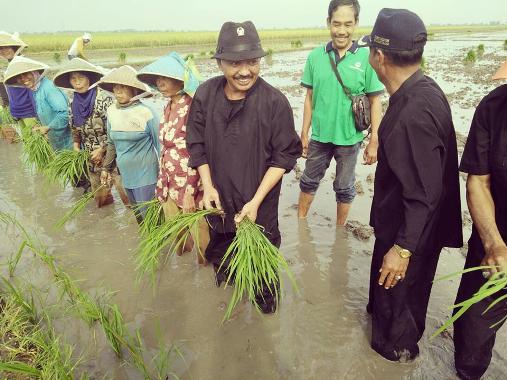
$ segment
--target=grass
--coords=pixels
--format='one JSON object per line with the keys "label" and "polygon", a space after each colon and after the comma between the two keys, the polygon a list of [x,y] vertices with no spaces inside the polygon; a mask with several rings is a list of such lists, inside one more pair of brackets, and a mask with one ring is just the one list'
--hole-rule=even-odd
{"label": "grass", "polygon": [[82,150],[78,151],[70,150],[64,150],[56,153],[53,160],[49,164],[44,174],[52,183],[59,183],[65,186],[68,184],[74,184],[85,175],[88,179],[89,177],[88,169],[90,157],[89,152]]}
{"label": "grass", "polygon": [[474,49],[470,49],[467,53],[467,54],[464,59],[464,61],[466,64],[470,64],[475,63],[477,59],[477,55]]}
{"label": "grass", "polygon": [[21,136],[21,140],[23,144],[23,152],[25,164],[30,167],[32,167],[38,172],[44,172],[54,158],[55,157],[55,153],[45,136],[38,132],[33,132],[30,130],[22,130]]}
{"label": "grass", "polygon": [[228,275],[226,282],[227,286],[234,283],[233,293],[222,322],[230,318],[234,309],[244,295],[258,308],[256,297],[268,290],[278,303],[280,299],[280,293],[283,284],[280,275],[281,270],[286,272],[295,289],[297,289],[296,283],[287,263],[278,249],[268,239],[262,231],[262,227],[245,218],[239,223],[235,237],[224,256],[219,271],[226,265],[225,271]]}
{"label": "grass", "polygon": [[[136,270],[138,273],[138,281],[144,275],[149,274],[154,285],[156,272],[160,264],[160,258],[164,249],[169,249],[169,255],[183,248],[192,230],[198,231],[198,222],[206,216],[219,213],[219,210],[200,210],[193,213],[181,213],[173,217],[157,227],[151,229],[144,234],[135,255]],[[204,253],[198,250],[198,254],[203,255]]]}
{"label": "grass", "polygon": [[55,224],[55,228],[60,229],[68,222],[76,216],[83,211],[86,206],[95,196],[103,187],[104,185],[98,186],[98,188],[83,195],[65,215]]}
{"label": "grass", "polygon": [[126,64],[127,60],[127,53],[123,51],[121,53],[120,51],[118,58],[118,62],[123,65],[124,64]]}
{"label": "grass", "polygon": [[477,54],[480,58],[481,57],[484,55],[485,49],[485,45],[483,44],[479,44],[477,48]]}
{"label": "grass", "polygon": [[[495,295],[497,293],[507,288],[507,273],[503,272],[497,272],[489,278],[487,282],[470,298],[451,307],[458,310],[430,337],[434,338],[447,329],[471,307],[475,304]],[[446,280],[467,273],[480,270],[481,272],[492,268],[488,266],[482,266],[467,269],[438,279],[437,281]],[[505,302],[507,299],[507,294],[506,294],[499,297],[495,300],[484,310],[483,314],[485,314],[500,302]],[[495,328],[507,319],[507,316],[504,317],[491,326],[491,328]]]}

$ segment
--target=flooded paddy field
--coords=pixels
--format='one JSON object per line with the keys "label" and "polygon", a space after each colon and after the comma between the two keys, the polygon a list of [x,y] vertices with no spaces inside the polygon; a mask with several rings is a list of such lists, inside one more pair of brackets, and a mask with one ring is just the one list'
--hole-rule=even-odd
{"label": "flooded paddy field", "polygon": [[[139,328],[144,339],[148,361],[160,342],[178,344],[184,358],[173,357],[172,371],[181,379],[243,379],[454,379],[452,330],[430,341],[429,336],[448,318],[460,279],[435,283],[430,301],[425,335],[420,343],[421,355],[414,363],[407,365],[392,364],[379,357],[369,346],[370,322],[365,309],[368,295],[369,268],[374,239],[368,222],[373,190],[374,166],[357,165],[357,196],[346,228],[336,228],[332,169],[325,175],[307,220],[297,220],[298,179],[305,162],[300,158],[297,169],[284,177],[279,213],[282,242],[281,250],[298,282],[300,293],[296,294],[287,281],[279,311],[274,316],[261,316],[246,301],[240,304],[230,321],[220,325],[232,290],[215,287],[213,270],[209,267],[198,267],[194,254],[171,257],[159,273],[155,290],[147,280],[137,284],[133,254],[139,242],[135,219],[117,197],[113,205],[100,209],[91,204],[62,230],[56,230],[53,225],[80,197],[82,191],[49,185],[42,176],[33,174],[22,165],[20,144],[0,143],[0,211],[11,213],[46,245],[63,269],[85,290],[93,294],[114,292],[113,301],[118,304],[130,329]],[[507,36],[506,32],[487,34],[439,36],[428,43],[425,56],[430,74],[448,95],[462,150],[474,110],[480,99],[499,84],[490,81],[490,77],[507,57],[502,45]],[[140,374],[117,359],[99,330],[91,329],[73,316],[54,311],[55,327],[65,341],[75,346],[75,354],[82,354],[84,360],[77,372],[87,372],[92,379],[142,379]],[[261,76],[287,94],[293,108],[297,130],[301,129],[304,91],[299,85],[308,50],[275,54],[262,62]],[[15,275],[17,281],[34,285],[54,303],[56,297],[49,288],[50,274],[38,258],[27,252],[21,259]],[[491,365],[484,379],[504,379],[507,372],[507,328],[499,331]],[[465,250],[454,249],[442,251],[437,277],[462,269]],[[12,229],[0,230],[0,262],[5,263],[20,244],[19,237]],[[467,50],[485,44],[485,54],[473,65],[465,66],[462,61]],[[197,65],[205,79],[218,74],[215,61],[198,59]],[[462,190],[463,222],[467,240],[471,223]]]}

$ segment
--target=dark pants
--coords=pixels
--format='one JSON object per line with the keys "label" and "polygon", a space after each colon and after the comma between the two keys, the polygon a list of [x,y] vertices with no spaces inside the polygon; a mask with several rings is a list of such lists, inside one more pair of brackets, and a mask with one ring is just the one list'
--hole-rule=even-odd
{"label": "dark pants", "polygon": [[372,332],[371,345],[373,349],[388,360],[397,361],[401,359],[413,359],[419,354],[418,342],[422,336],[425,329],[425,322],[428,303],[439,257],[440,249],[429,249],[411,257],[409,265],[404,280],[400,282],[393,288],[386,290],[383,286],[377,285],[384,256],[393,245],[383,243],[376,239],[373,254],[370,277],[370,286],[368,311],[372,316]]}
{"label": "dark pants", "polygon": [[[205,252],[205,256],[208,262],[212,263],[216,274],[216,278],[217,286],[226,281],[229,275],[227,269],[230,263],[231,255],[221,266],[224,255],[231,244],[235,236],[235,233],[220,233],[210,228],[210,240]],[[263,312],[268,313],[274,312],[276,310],[277,302],[276,298],[269,290],[268,285],[263,285],[263,291],[256,296],[256,302]],[[275,246],[279,247],[281,242],[279,233],[274,239],[269,239]],[[279,284],[275,285],[279,288]]]}
{"label": "dark pants", "polygon": [[[496,333],[503,323],[494,328],[490,327],[507,316],[507,304],[505,300],[483,315],[483,313],[494,300],[507,293],[506,289],[474,305],[463,314],[454,324],[455,365],[459,379],[473,380],[478,379],[486,372],[491,360],[493,347],[495,342]],[[472,297],[486,281],[482,275],[482,271],[473,271],[462,276],[456,300],[456,304]],[[482,253],[478,254],[474,249],[470,247],[465,265],[465,269],[479,266],[482,260]]]}

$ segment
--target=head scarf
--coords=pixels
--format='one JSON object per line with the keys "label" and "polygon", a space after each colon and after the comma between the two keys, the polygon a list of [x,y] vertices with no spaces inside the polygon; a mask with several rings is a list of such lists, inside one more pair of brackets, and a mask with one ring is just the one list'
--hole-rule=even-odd
{"label": "head scarf", "polygon": [[72,111],[73,125],[79,127],[85,124],[86,120],[91,116],[94,110],[95,103],[97,92],[97,88],[93,87],[86,92],[82,93],[75,92],[73,100],[71,109]]}

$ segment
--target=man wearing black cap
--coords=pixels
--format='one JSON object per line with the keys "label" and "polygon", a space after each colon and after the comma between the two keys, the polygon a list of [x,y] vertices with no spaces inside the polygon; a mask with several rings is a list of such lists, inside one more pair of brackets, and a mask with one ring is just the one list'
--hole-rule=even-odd
{"label": "man wearing black cap", "polygon": [[[286,96],[259,77],[261,57],[265,56],[254,24],[249,21],[242,23],[226,22],[222,27],[219,35],[217,48],[214,56],[223,75],[208,80],[200,86],[195,94],[188,119],[187,146],[190,156],[189,165],[198,169],[204,188],[204,208],[216,207],[224,210],[224,217],[210,217],[210,241],[206,251],[206,257],[215,267],[217,287],[226,279],[223,268],[218,272],[223,256],[235,236],[236,226],[245,216],[264,227],[265,234],[272,243],[279,247],[281,240],[278,225],[278,204],[283,174],[293,169],[302,150],[301,143],[295,131],[292,111]],[[257,296],[257,303],[263,312],[272,314],[276,309],[276,299],[269,292]]]}
{"label": "man wearing black cap", "polygon": [[371,35],[363,39],[370,47],[369,61],[390,94],[389,106],[379,128],[379,148],[370,223],[374,227],[376,239],[372,259],[368,310],[372,315],[372,348],[388,360],[397,361],[410,361],[419,354],[418,342],[424,332],[427,307],[440,252],[443,247],[460,247],[462,243],[462,234],[456,139],[449,105],[442,91],[432,79],[423,75],[419,67],[427,37],[426,29],[421,19],[414,13],[401,9],[381,9]]}

